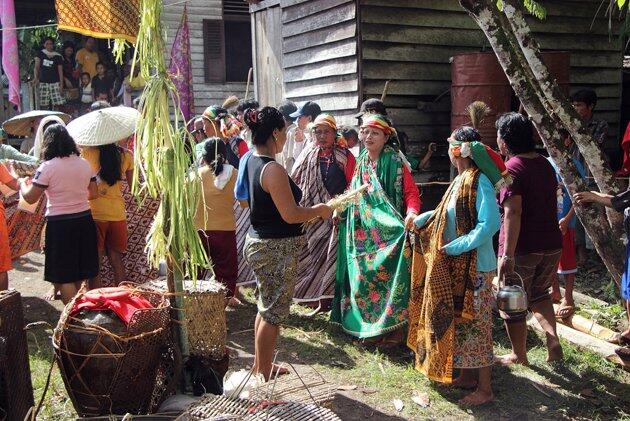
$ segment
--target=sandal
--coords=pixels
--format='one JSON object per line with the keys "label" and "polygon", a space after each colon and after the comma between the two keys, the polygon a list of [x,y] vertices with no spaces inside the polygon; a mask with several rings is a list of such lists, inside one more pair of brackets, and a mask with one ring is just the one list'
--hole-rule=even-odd
{"label": "sandal", "polygon": [[565,305],[567,306],[563,306],[559,307],[555,314],[556,319],[567,319],[573,316],[575,312],[575,310],[574,306]]}

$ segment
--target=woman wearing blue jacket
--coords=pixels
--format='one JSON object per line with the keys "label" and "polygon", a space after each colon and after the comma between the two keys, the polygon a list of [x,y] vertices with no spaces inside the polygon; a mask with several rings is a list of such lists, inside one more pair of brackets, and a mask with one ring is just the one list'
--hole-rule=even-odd
{"label": "woman wearing blue jacket", "polygon": [[[499,156],[482,144],[479,133],[471,127],[462,127],[455,130],[449,139],[449,158],[459,172],[435,211],[425,212],[415,219],[416,234],[412,267],[412,288],[409,306],[410,323],[408,345],[416,354],[416,368],[432,380],[474,390],[459,402],[466,405],[480,405],[493,400],[491,385],[491,368],[494,362],[492,332],[492,280],[496,274],[497,260],[493,245],[493,237],[500,227],[500,216],[494,190],[510,180]],[[453,379],[453,369],[459,369],[459,378]]]}

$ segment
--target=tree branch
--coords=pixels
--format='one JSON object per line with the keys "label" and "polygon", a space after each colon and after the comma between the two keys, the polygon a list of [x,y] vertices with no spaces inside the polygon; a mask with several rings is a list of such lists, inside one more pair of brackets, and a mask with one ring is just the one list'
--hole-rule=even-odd
{"label": "tree branch", "polygon": [[[558,167],[562,179],[568,191],[572,194],[586,189],[586,185],[579,175],[556,127],[560,121],[557,115],[545,106],[543,89],[529,65],[517,39],[512,30],[507,18],[498,12],[490,0],[460,0],[460,4],[469,13],[486,35],[507,77],[539,133],[550,155]],[[583,206],[575,209],[587,232],[593,241],[598,252],[614,279],[619,282],[623,268],[622,244],[619,239],[611,235],[608,220],[603,210],[594,206]]]}

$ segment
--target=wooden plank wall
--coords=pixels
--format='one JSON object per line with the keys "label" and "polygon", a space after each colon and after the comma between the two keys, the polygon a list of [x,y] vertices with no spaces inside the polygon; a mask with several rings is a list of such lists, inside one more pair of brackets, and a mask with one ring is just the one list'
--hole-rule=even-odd
{"label": "wooden plank wall", "polygon": [[[244,97],[246,83],[207,84],[204,80],[203,28],[201,23],[205,19],[222,19],[222,0],[187,0],[187,7],[190,32],[191,58],[193,70],[194,96],[194,101],[197,114],[201,114],[208,105],[221,104],[229,95],[236,95],[240,98]],[[170,63],[170,50],[182,17],[184,3],[166,6],[163,11],[163,24],[167,32],[167,50],[164,58]],[[172,2],[164,2],[167,4]]]}
{"label": "wooden plank wall", "polygon": [[340,124],[348,124],[357,122],[352,117],[358,106],[358,70],[356,0],[281,0],[282,14],[283,61],[285,96],[298,104],[309,100],[317,102],[324,111],[332,113]]}
{"label": "wooden plank wall", "polygon": [[278,4],[272,7],[262,8],[252,13],[252,31],[255,48],[253,49],[254,61],[254,75],[256,90],[256,97],[260,104],[276,106],[280,104],[284,97],[283,75],[282,64],[283,60],[282,53],[282,10]]}
{"label": "wooden plank wall", "polygon": [[[429,141],[437,141],[443,144],[450,131],[450,94],[451,74],[450,57],[458,53],[491,50],[484,35],[455,0],[359,0],[360,6],[363,98],[380,96],[386,80],[391,79],[386,104],[397,126],[409,134],[412,140],[412,154],[423,154]],[[588,87],[594,88],[599,96],[595,117],[606,119],[611,126],[607,148],[616,147],[619,129],[619,111],[621,91],[621,55],[620,42],[616,36],[609,38],[606,19],[597,19],[592,30],[589,29],[601,0],[557,1],[544,1],[549,15],[545,21],[528,19],[543,49],[569,51],[571,55],[571,92]],[[433,160],[431,172],[444,171],[449,167],[443,146],[440,150],[442,158]]]}

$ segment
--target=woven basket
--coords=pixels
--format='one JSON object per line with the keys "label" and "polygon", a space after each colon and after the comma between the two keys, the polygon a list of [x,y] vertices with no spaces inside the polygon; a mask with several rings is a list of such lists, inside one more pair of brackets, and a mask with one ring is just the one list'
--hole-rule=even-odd
{"label": "woven basket", "polygon": [[[187,330],[189,350],[190,355],[217,360],[222,360],[226,353],[227,331],[225,311],[226,299],[226,288],[214,279],[207,280],[194,282],[190,280],[183,281],[183,308]],[[166,280],[155,280],[144,284],[148,287],[164,292],[168,291]]]}
{"label": "woven basket", "polygon": [[227,330],[225,313],[226,297],[226,289],[222,284],[213,280],[205,280],[194,283],[190,281],[185,281],[183,286],[185,291],[184,300],[184,306],[190,354],[206,358],[217,360],[224,358],[226,352]]}
{"label": "woven basket", "polygon": [[[170,330],[170,304],[163,294],[139,286],[122,283],[151,302],[155,308],[136,310],[127,326],[113,320],[108,326],[116,325],[117,333],[113,332],[102,326],[86,322],[81,313],[70,316],[76,297],[65,307],[54,333],[53,342],[56,357],[64,383],[77,413],[84,417],[127,413],[136,414],[149,413],[155,410],[170,392],[174,382],[176,358]],[[108,316],[107,310],[102,312],[103,317]],[[77,297],[86,292],[82,289]]]}
{"label": "woven basket", "polygon": [[30,373],[26,332],[24,328],[23,308],[20,293],[14,290],[0,291],[0,420],[22,420],[33,405],[33,390]]}

